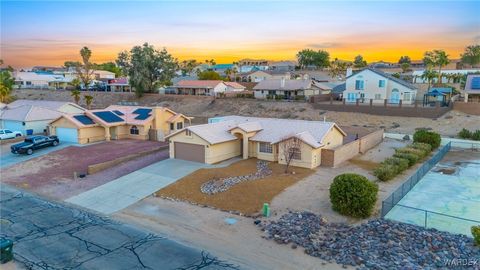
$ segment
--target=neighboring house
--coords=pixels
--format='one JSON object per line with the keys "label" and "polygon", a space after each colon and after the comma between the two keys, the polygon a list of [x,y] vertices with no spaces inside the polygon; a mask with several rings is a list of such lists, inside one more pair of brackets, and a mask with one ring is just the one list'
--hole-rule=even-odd
{"label": "neighboring house", "polygon": [[18,107],[26,105],[30,105],[38,107],[41,107],[57,111],[63,113],[81,113],[86,110],[82,107],[74,103],[70,102],[56,101],[34,100],[26,100],[20,99],[22,100],[17,100],[7,104],[7,108],[11,108]]}
{"label": "neighboring house", "polygon": [[343,93],[346,89],[346,83],[342,83],[334,87],[333,88],[331,92],[332,96],[333,94],[334,99],[340,99],[340,101],[343,97]]}
{"label": "neighboring house", "polygon": [[48,89],[65,88],[68,84],[69,80],[62,75],[55,74],[48,72],[14,72],[13,75],[15,82],[16,87],[20,89],[28,89],[35,88]]}
{"label": "neighboring house", "polygon": [[227,87],[226,91],[229,92],[238,92],[243,91],[247,88],[246,87],[236,82],[224,82],[224,83]]}
{"label": "neighboring house", "polygon": [[467,102],[475,102],[480,103],[480,74],[471,74],[467,76],[467,77],[464,90],[463,92],[464,96],[464,101]]}
{"label": "neighboring house", "polygon": [[251,72],[261,70],[267,70],[269,67],[269,61],[264,59],[243,59],[239,61],[238,62],[239,72],[242,73]]}
{"label": "neighboring house", "polygon": [[211,67],[212,70],[222,75],[225,75],[225,71],[229,69],[232,70],[234,69],[232,68],[237,68],[237,66],[233,64],[216,64]]}
{"label": "neighboring house", "polygon": [[321,82],[313,81],[313,84],[321,90],[321,94],[326,94],[331,93],[333,89],[337,86],[342,84],[343,83],[335,82]]}
{"label": "neighboring house", "polygon": [[320,89],[313,84],[312,80],[296,80],[274,79],[270,79],[268,80],[264,80],[258,83],[253,89],[255,98],[262,99],[277,96],[281,96],[286,99],[307,99],[311,96],[320,94]]}
{"label": "neighboring house", "polygon": [[284,71],[265,71],[257,70],[259,71],[254,71],[243,75],[241,80],[248,82],[260,82],[264,80],[273,79],[284,79],[288,80],[292,78],[290,72]]}
{"label": "neighboring house", "polygon": [[190,118],[184,115],[163,107],[149,107],[112,105],[102,110],[88,110],[81,114],[69,115],[65,114],[50,122],[50,129],[51,133],[57,135],[60,141],[65,141],[83,144],[99,141],[105,141],[123,139],[157,140],[163,141],[166,135],[184,128],[187,122],[190,123]]}
{"label": "neighboring house", "polygon": [[131,92],[132,90],[131,86],[129,85],[128,78],[126,77],[122,77],[114,79],[109,79],[107,82],[107,91],[116,92]]}
{"label": "neighboring house", "polygon": [[44,133],[48,131],[47,128],[50,122],[63,114],[82,113],[85,109],[73,103],[68,102],[48,101],[26,100],[17,100],[6,105],[0,113],[0,117],[1,127],[7,129],[14,131],[19,131],[26,135]]}
{"label": "neighboring house", "polygon": [[413,85],[400,79],[396,78],[391,75],[375,69],[367,68],[363,70],[347,77],[346,80],[346,89],[343,93],[343,97],[346,102],[352,103],[357,101],[357,99],[361,102],[369,102],[370,98],[375,103],[383,103],[386,99],[388,103],[399,104],[401,99],[402,104],[411,104],[415,102],[417,92],[417,88]]}
{"label": "neighboring house", "polygon": [[183,80],[179,82],[170,88],[176,89],[176,94],[187,95],[200,95],[215,96],[220,93],[224,93],[227,89],[227,85],[223,81],[217,80]]}
{"label": "neighboring house", "polygon": [[294,71],[297,64],[296,62],[292,61],[274,61],[269,63],[269,70],[282,71]]}
{"label": "neighboring house", "polygon": [[[480,72],[480,69],[465,69],[461,70],[453,69],[446,69],[441,71],[442,75],[442,80],[441,78],[442,83],[449,83],[453,82],[453,80],[448,78],[449,75],[459,74],[464,75],[466,75]],[[423,70],[416,70],[412,72],[412,79],[413,83],[425,84],[429,82],[428,81],[427,79],[422,78],[423,73],[424,74],[425,70],[421,69]],[[438,78],[437,77],[432,80],[432,83],[436,83],[438,82]]]}
{"label": "neighboring house", "polygon": [[48,132],[47,127],[49,123],[53,119],[57,118],[62,115],[62,113],[54,110],[42,107],[30,105],[22,105],[24,106],[19,106],[2,110],[0,113],[0,120],[2,128],[20,132],[24,135],[29,135],[43,133]]}
{"label": "neighboring house", "polygon": [[298,120],[233,116],[215,118],[208,124],[191,126],[167,136],[170,144],[170,158],[182,159],[210,164],[217,163],[240,155],[244,160],[251,157],[285,164],[284,150],[287,150],[285,142],[292,138],[300,140],[299,148],[290,149],[294,154],[290,165],[307,168],[315,168],[321,164],[321,150],[333,148],[343,144],[343,140],[346,135],[335,123],[327,122]]}
{"label": "neighboring house", "polygon": [[94,79],[98,80],[107,79],[115,79],[115,73],[109,71],[101,70],[95,70],[94,69],[93,74]]}

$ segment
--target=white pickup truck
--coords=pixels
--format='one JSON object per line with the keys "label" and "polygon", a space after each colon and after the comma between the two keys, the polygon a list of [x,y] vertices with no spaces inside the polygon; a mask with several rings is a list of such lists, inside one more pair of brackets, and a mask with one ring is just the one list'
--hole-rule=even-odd
{"label": "white pickup truck", "polygon": [[22,133],[18,131],[12,131],[8,129],[0,129],[0,140],[9,139],[22,136]]}

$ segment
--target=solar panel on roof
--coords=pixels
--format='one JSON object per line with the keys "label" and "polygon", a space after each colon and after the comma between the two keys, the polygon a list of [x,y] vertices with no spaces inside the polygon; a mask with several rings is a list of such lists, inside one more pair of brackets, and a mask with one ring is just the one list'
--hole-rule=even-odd
{"label": "solar panel on roof", "polygon": [[471,88],[474,89],[480,89],[480,77],[475,77],[473,78],[472,79],[471,84]]}
{"label": "solar panel on roof", "polygon": [[98,117],[104,121],[108,123],[123,122],[124,120],[112,112],[110,111],[101,111],[97,112],[93,112],[94,115]]}
{"label": "solar panel on roof", "polygon": [[139,108],[137,109],[131,113],[135,114],[147,114],[151,113],[152,109],[144,108]]}
{"label": "solar panel on roof", "polygon": [[148,118],[149,116],[150,118],[150,114],[140,114],[134,118],[137,120],[144,120]]}
{"label": "solar panel on roof", "polygon": [[92,119],[85,115],[76,115],[74,116],[73,116],[76,120],[85,125],[88,125],[95,124],[95,123]]}
{"label": "solar panel on roof", "polygon": [[118,110],[114,110],[113,112],[118,115],[121,116],[125,115],[120,111]]}

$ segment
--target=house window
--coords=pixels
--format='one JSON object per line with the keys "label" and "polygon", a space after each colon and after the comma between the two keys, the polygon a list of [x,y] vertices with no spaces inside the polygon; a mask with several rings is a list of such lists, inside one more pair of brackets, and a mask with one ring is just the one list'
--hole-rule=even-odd
{"label": "house window", "polygon": [[178,122],[177,125],[177,129],[182,129],[183,127],[183,122]]}
{"label": "house window", "polygon": [[381,100],[382,98],[381,94],[375,94],[375,100]]}
{"label": "house window", "polygon": [[170,123],[170,130],[174,130],[175,128],[174,127],[174,123]]}
{"label": "house window", "polygon": [[380,88],[384,88],[385,86],[385,80],[379,80],[378,88],[379,87]]}
{"label": "house window", "polygon": [[186,136],[192,136],[192,134],[190,130],[188,129],[186,129]]}
{"label": "house window", "polygon": [[259,147],[259,152],[264,153],[273,153],[273,149],[271,144],[270,143],[260,142]]}
{"label": "house window", "polygon": [[297,160],[301,160],[301,152],[300,148],[296,147],[292,147],[291,149],[290,147],[290,153],[293,154],[292,159]]}
{"label": "house window", "polygon": [[404,95],[404,100],[406,101],[410,101],[411,99],[411,93],[409,92],[405,92]]}
{"label": "house window", "polygon": [[137,127],[136,126],[132,126],[130,130],[130,134],[134,135],[138,135],[139,133],[139,131]]}
{"label": "house window", "polygon": [[356,80],[355,83],[355,90],[364,90],[364,81],[362,80]]}

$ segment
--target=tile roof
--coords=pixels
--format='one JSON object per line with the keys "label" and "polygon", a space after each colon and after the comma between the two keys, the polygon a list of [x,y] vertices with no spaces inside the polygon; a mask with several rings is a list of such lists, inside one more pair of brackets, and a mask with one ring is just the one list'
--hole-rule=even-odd
{"label": "tile roof", "polygon": [[255,90],[299,90],[310,89],[312,86],[312,81],[308,79],[306,80],[303,79],[299,80],[284,80],[284,85],[282,88],[282,79],[269,79],[261,81],[252,89]]}
{"label": "tile roof", "polygon": [[35,106],[31,105],[22,105],[24,106],[19,106],[2,110],[0,116],[0,120],[9,120],[26,122],[31,121],[52,120],[58,118],[63,114],[58,111],[42,107]]}
{"label": "tile roof", "polygon": [[194,88],[213,88],[217,86],[219,84],[224,82],[220,80],[181,80],[183,81],[179,81],[175,86],[175,87]]}
{"label": "tile roof", "polygon": [[12,108],[26,105],[30,105],[34,106],[41,107],[53,110],[57,110],[57,111],[62,107],[66,105],[70,105],[84,110],[83,108],[76,104],[71,102],[53,101],[39,100],[29,100],[19,99],[21,100],[16,100],[8,104],[7,105],[8,108]]}
{"label": "tile roof", "polygon": [[225,85],[235,88],[243,89],[246,88],[246,87],[236,82],[224,82]]}
{"label": "tile roof", "polygon": [[351,77],[359,74],[367,70],[371,71],[377,74],[395,82],[408,88],[413,90],[417,90],[417,87],[412,84],[401,79],[395,77],[389,74],[384,72],[377,69],[371,68],[366,68],[358,72],[351,75],[346,78],[347,79]]}
{"label": "tile roof", "polygon": [[[331,129],[335,127],[341,132],[346,135],[335,123],[331,122],[312,121],[285,119],[248,117],[238,116],[226,116],[221,118],[220,122],[201,125],[192,126],[185,128],[212,144],[221,143],[237,139],[230,131],[237,127],[245,130],[258,131],[255,135],[250,138],[251,141],[267,142],[273,144],[284,140],[287,138],[296,137],[315,148],[323,146],[323,139]],[[179,132],[167,136],[167,138],[173,136]]]}

